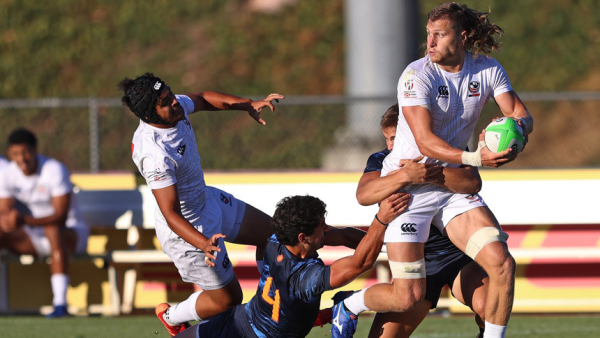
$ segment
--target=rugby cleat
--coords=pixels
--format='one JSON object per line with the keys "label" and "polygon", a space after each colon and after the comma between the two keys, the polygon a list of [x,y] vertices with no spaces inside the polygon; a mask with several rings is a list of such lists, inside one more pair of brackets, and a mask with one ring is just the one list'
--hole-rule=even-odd
{"label": "rugby cleat", "polygon": [[327,308],[319,311],[317,318],[312,326],[315,327],[319,326],[322,327],[326,324],[328,324],[332,322],[332,308]]}
{"label": "rugby cleat", "polygon": [[332,338],[349,338],[353,337],[357,327],[358,316],[350,312],[344,305],[344,300],[355,292],[351,291],[340,291],[334,295],[333,299],[335,304],[332,309],[332,329],[331,327]]}
{"label": "rugby cleat", "polygon": [[47,315],[46,314],[46,318],[51,318],[49,319],[65,317],[69,317],[70,315],[67,309],[67,306],[65,305],[57,305],[56,307],[55,305],[53,312]]}
{"label": "rugby cleat", "polygon": [[172,337],[182,332],[186,329],[190,327],[190,324],[187,322],[176,325],[170,325],[164,320],[163,316],[166,311],[170,306],[169,304],[165,303],[160,303],[155,309],[155,313],[158,318],[164,326],[170,335]]}

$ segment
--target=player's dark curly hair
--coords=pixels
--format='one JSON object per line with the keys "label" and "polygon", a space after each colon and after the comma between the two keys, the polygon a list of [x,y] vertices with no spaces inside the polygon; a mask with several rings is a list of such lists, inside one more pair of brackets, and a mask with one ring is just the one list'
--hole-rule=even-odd
{"label": "player's dark curly hair", "polygon": [[[428,17],[428,22],[433,22],[444,19],[448,19],[453,24],[453,28],[458,32],[467,31],[467,40],[465,46],[466,50],[472,51],[476,54],[482,53],[488,55],[494,50],[499,51],[502,44],[497,40],[504,32],[501,28],[494,23],[489,21],[489,16],[490,12],[481,12],[467,7],[466,5],[455,2],[449,2],[438,6],[429,12]],[[494,37],[498,34],[498,38]]]}
{"label": "player's dark curly hair", "polygon": [[26,144],[32,146],[33,148],[37,147],[37,139],[35,135],[30,131],[24,128],[17,128],[11,132],[8,138],[8,146],[16,144]]}
{"label": "player's dark curly hair", "polygon": [[387,109],[387,110],[382,117],[380,124],[380,128],[383,130],[391,127],[396,128],[398,123],[399,113],[399,107],[397,103]]}
{"label": "player's dark curly hair", "polygon": [[311,196],[289,196],[284,198],[277,204],[277,208],[271,221],[272,226],[279,242],[285,245],[296,245],[299,241],[297,236],[301,233],[308,235],[312,235],[325,216],[326,210],[326,204],[318,198]]}

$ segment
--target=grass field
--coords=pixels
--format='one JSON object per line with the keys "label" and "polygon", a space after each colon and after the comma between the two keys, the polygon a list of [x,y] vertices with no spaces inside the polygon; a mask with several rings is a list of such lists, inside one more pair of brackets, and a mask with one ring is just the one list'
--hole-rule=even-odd
{"label": "grass field", "polygon": [[[17,337],[22,338],[37,337],[52,338],[57,337],[80,338],[111,337],[169,337],[160,323],[152,316],[133,316],[113,318],[91,317],[76,317],[64,319],[50,320],[40,317],[6,317],[0,318],[0,337],[4,338]],[[538,316],[521,316],[515,315],[511,320],[507,333],[507,337],[557,338],[572,337],[583,338],[600,337],[600,315],[572,315],[558,316],[554,315]],[[413,335],[414,338],[424,338],[428,337],[437,338],[447,337],[458,338],[463,337],[474,338],[478,332],[471,316],[455,316],[448,318],[437,316],[429,316],[421,325]],[[360,316],[358,330],[354,337],[366,337],[372,320],[372,316]],[[330,324],[322,328],[315,328],[308,337],[312,338],[321,337],[330,337]]]}

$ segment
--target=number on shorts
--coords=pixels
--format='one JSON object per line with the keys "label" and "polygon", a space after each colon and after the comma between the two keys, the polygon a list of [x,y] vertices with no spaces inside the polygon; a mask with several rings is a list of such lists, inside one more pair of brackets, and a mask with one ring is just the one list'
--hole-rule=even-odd
{"label": "number on shorts", "polygon": [[264,301],[273,306],[272,317],[271,317],[275,322],[279,322],[280,299],[280,294],[278,289],[275,290],[275,297],[274,299],[269,296],[269,293],[273,279],[273,277],[268,277],[264,286],[262,294],[262,297]]}

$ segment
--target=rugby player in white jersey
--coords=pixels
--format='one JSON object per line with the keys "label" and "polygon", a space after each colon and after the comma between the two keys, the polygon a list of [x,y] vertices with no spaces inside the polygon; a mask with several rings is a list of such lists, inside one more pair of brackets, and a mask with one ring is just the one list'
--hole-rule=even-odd
{"label": "rugby player in white jersey", "polygon": [[[454,168],[462,165],[498,167],[515,159],[517,154],[511,154],[509,150],[496,154],[490,152],[481,140],[475,153],[465,151],[483,107],[490,97],[494,98],[503,115],[516,119],[528,134],[533,130],[533,118],[512,88],[506,72],[498,62],[487,55],[501,46],[493,35],[503,33],[499,27],[488,20],[489,15],[456,3],[445,3],[435,8],[428,14],[427,31],[427,55],[409,65],[403,73],[398,83],[398,101],[402,108],[396,134],[397,145],[385,159],[382,176],[399,168],[400,160],[426,156],[424,161]],[[433,184],[408,185],[404,190],[414,195],[408,210],[392,222],[386,232],[385,240],[394,282],[390,284],[379,284],[349,297],[344,303],[349,311],[355,314],[367,310],[382,312],[401,312],[409,310],[425,296],[425,282],[424,245],[432,223],[458,247],[482,266],[489,276],[489,286],[485,310],[485,337],[504,337],[513,304],[515,263],[506,246],[507,235],[501,230],[497,221],[479,195],[458,194]]]}
{"label": "rugby player in white jersey", "polygon": [[[184,281],[197,284],[202,290],[191,295],[187,300],[172,307],[162,303],[156,309],[157,315],[172,336],[188,327],[188,321],[207,319],[227,310],[242,302],[242,290],[231,265],[222,239],[235,243],[257,246],[257,266],[262,270],[262,253],[272,232],[269,216],[227,193],[205,185],[195,135],[188,115],[201,110],[245,110],[260,124],[267,124],[260,116],[260,110],[266,107],[274,109],[272,101],[285,98],[279,94],[270,94],[267,98],[258,101],[210,91],[177,95],[160,79],[149,72],[133,80],[126,78],[119,83],[119,87],[124,93],[122,101],[141,121],[133,137],[132,150],[133,160],[153,192],[159,207],[155,215],[157,236],[165,253],[170,256]],[[326,245],[345,245],[355,248],[364,234],[359,230],[349,228],[341,230],[336,236],[327,236]]]}
{"label": "rugby player in white jersey", "polygon": [[86,252],[89,228],[83,220],[75,199],[68,169],[60,162],[37,153],[37,140],[34,134],[25,129],[17,129],[10,134],[8,140],[8,156],[11,161],[2,171],[0,178],[0,246],[19,254],[26,254],[52,258],[50,265],[54,310],[48,318],[67,316],[66,292],[69,284],[68,269],[68,256],[72,253],[82,253]]}

